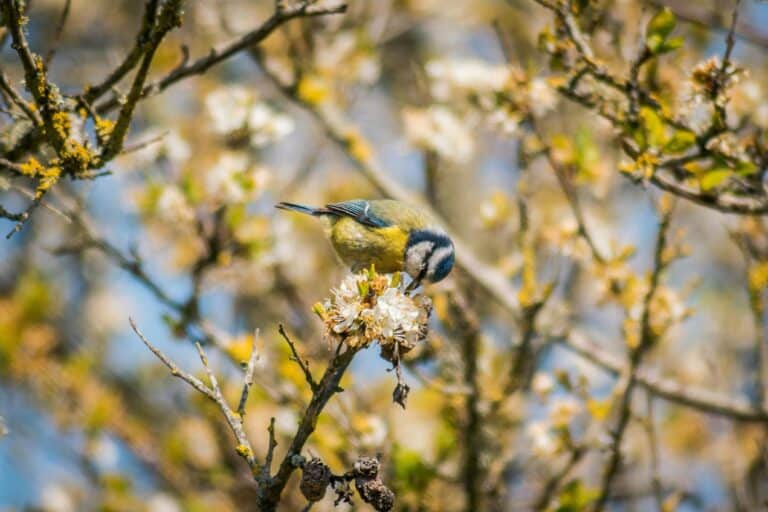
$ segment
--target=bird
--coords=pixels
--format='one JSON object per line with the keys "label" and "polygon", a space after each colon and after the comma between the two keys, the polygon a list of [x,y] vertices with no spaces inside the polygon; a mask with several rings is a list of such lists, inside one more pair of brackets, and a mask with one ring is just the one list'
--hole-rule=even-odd
{"label": "bird", "polygon": [[332,245],[339,257],[354,273],[373,266],[378,272],[389,273],[403,271],[413,278],[407,289],[412,290],[424,282],[433,283],[443,280],[451,271],[455,260],[454,244],[447,234],[424,209],[401,201],[388,199],[353,199],[340,202],[327,204],[323,207],[314,207],[288,202],[278,202],[276,208],[328,219],[330,223],[329,237]]}

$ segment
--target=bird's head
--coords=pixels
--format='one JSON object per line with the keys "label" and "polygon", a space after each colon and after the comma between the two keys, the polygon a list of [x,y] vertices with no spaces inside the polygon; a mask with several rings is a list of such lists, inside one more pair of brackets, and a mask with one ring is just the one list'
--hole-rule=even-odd
{"label": "bird's head", "polygon": [[425,281],[434,283],[444,279],[450,272],[453,267],[455,258],[454,246],[450,238],[443,232],[429,228],[411,231],[406,245],[404,270],[417,282]]}

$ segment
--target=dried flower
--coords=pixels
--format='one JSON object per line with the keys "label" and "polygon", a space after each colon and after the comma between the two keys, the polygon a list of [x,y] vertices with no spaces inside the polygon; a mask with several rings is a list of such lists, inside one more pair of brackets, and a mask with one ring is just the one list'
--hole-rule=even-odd
{"label": "dried flower", "polygon": [[331,472],[328,466],[320,459],[316,457],[305,463],[302,468],[302,475],[299,486],[301,492],[306,499],[311,502],[315,502],[320,500],[325,496],[326,490],[331,481]]}
{"label": "dried flower", "polygon": [[395,497],[394,492],[385,485],[381,480],[379,475],[380,463],[377,458],[369,457],[360,457],[354,464],[353,472],[355,476],[355,486],[361,499],[373,507],[377,512],[387,512],[393,509]]}

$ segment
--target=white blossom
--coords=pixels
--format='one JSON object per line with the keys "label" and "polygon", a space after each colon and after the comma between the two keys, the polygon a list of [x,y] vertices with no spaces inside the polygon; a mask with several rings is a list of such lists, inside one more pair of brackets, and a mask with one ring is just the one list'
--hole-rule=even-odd
{"label": "white blossom", "polygon": [[403,113],[406,135],[412,143],[422,148],[434,151],[448,160],[458,163],[467,163],[474,154],[474,140],[472,134],[466,124],[445,106],[432,106],[426,109],[405,109]]}
{"label": "white blossom", "polygon": [[574,417],[582,411],[582,406],[575,398],[568,396],[564,397],[559,397],[553,400],[550,409],[550,419],[553,425],[560,427],[564,427],[568,425]]}
{"label": "white blossom", "polygon": [[204,185],[208,198],[216,202],[229,203],[235,203],[249,200],[261,193],[270,180],[270,172],[263,167],[250,165],[247,157],[244,153],[224,152],[219,158],[215,165],[209,169],[205,176]]}
{"label": "white blossom", "polygon": [[373,327],[377,335],[385,339],[393,339],[399,331],[416,334],[420,313],[419,309],[414,308],[413,300],[396,288],[389,288],[377,299],[375,307],[365,312],[370,319],[368,323],[369,327]]}
{"label": "white blossom", "polygon": [[332,297],[323,304],[327,329],[332,333],[345,335],[348,343],[367,345],[376,341],[383,347],[393,348],[399,345],[401,355],[414,347],[416,342],[424,338],[431,305],[429,299],[421,295],[413,296],[406,295],[399,285],[393,285],[390,277],[379,275],[370,276],[365,272],[348,275],[338,287],[332,290]]}
{"label": "white blossom", "polygon": [[181,512],[181,507],[177,501],[171,496],[165,493],[155,493],[147,500],[147,512]]}
{"label": "white blossom", "polygon": [[73,512],[77,509],[72,497],[68,491],[58,483],[44,486],[41,493],[40,507],[44,512]]}
{"label": "white blossom", "polygon": [[534,455],[544,458],[550,457],[556,453],[559,447],[558,441],[551,431],[551,425],[545,421],[533,421],[526,428],[525,433],[531,442],[531,447]]}
{"label": "white blossom", "polygon": [[549,373],[537,372],[534,376],[532,382],[532,388],[534,392],[537,395],[542,398],[546,398],[550,394],[554,387],[554,380]]}
{"label": "white blossom", "polygon": [[387,439],[388,431],[387,424],[378,416],[370,415],[365,418],[365,427],[359,437],[360,443],[364,446],[374,448],[382,446]]}
{"label": "white blossom", "polygon": [[510,77],[510,69],[504,65],[496,65],[476,59],[439,59],[428,62],[426,66],[426,71],[431,81],[431,92],[434,98],[441,101],[449,100],[453,95],[465,96],[469,93],[484,94],[502,90],[505,86]]}
{"label": "white blossom", "polygon": [[230,86],[214,90],[205,99],[206,109],[213,123],[212,127],[214,132],[221,135],[228,136],[243,132],[249,135],[250,143],[258,148],[281,139],[294,130],[294,121],[288,116],[278,112],[267,104],[259,99],[252,91],[241,86]]}
{"label": "white blossom", "polygon": [[114,468],[117,464],[119,459],[119,455],[118,448],[115,442],[106,435],[101,435],[90,447],[90,454],[95,464],[104,469]]}
{"label": "white blossom", "polygon": [[254,99],[253,94],[247,89],[241,86],[230,86],[217,89],[207,95],[205,99],[205,104],[209,115],[213,123],[213,131],[219,134],[225,135],[244,128],[248,119],[249,111]]}
{"label": "white blossom", "polygon": [[549,84],[545,78],[537,77],[530,81],[528,92],[528,104],[534,116],[539,117],[551,111],[556,107],[558,99],[556,92]]}
{"label": "white blossom", "polygon": [[273,142],[281,139],[291,133],[294,129],[294,122],[289,116],[278,113],[273,110],[264,103],[258,103],[251,108],[248,119],[248,128],[251,133],[250,143],[257,147],[261,147]]}
{"label": "white blossom", "polygon": [[181,223],[183,224],[192,222],[195,218],[195,212],[180,189],[174,185],[168,185],[163,188],[157,200],[156,207],[156,213],[160,219],[173,223]]}
{"label": "white blossom", "polygon": [[191,155],[191,150],[189,145],[177,130],[171,130],[163,140],[161,150],[163,155],[172,162],[176,163],[186,161]]}

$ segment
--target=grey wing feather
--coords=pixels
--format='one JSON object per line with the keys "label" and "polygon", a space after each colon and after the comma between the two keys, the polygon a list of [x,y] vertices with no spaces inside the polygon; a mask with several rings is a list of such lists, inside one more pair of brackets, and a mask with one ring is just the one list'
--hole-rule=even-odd
{"label": "grey wing feather", "polygon": [[358,222],[369,227],[380,228],[389,226],[390,223],[375,215],[370,209],[370,203],[365,200],[351,200],[338,203],[327,204],[325,207],[330,212],[341,215],[345,215],[353,218]]}

